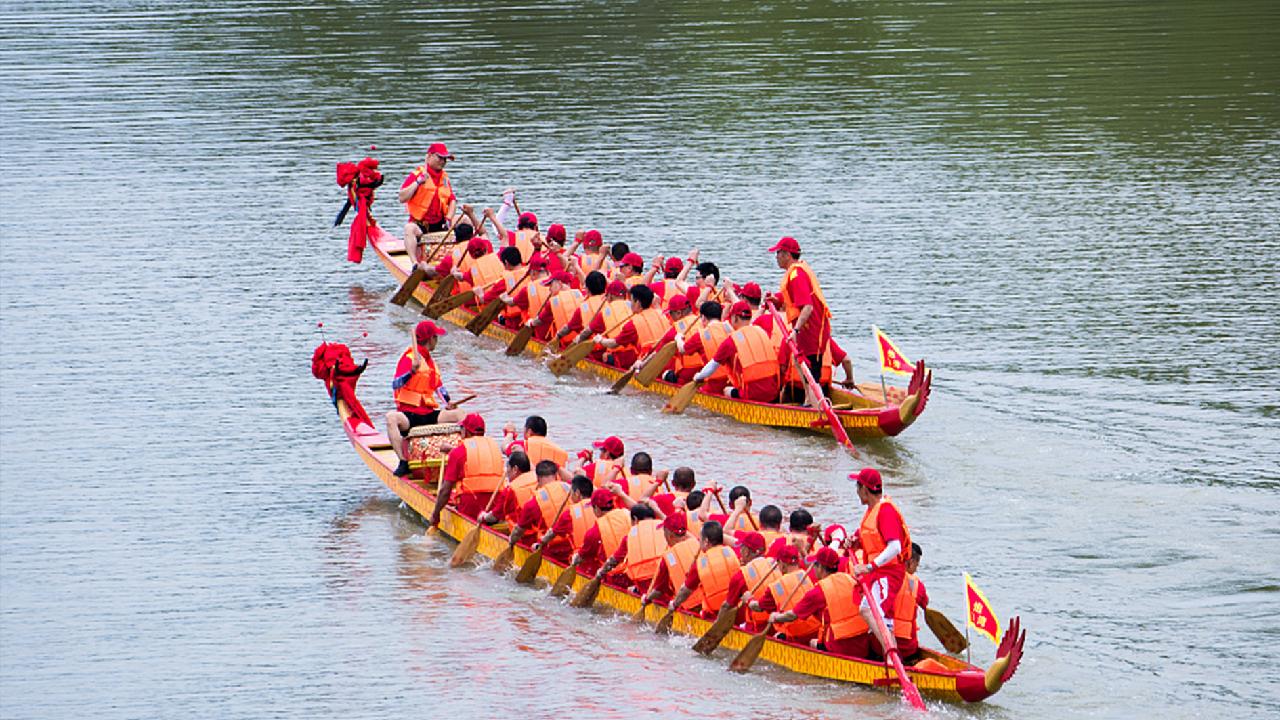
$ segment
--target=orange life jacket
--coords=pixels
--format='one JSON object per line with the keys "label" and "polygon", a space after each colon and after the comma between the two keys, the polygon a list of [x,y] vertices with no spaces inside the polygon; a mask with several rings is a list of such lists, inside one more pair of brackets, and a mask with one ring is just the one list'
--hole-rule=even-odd
{"label": "orange life jacket", "polygon": [[[758,527],[758,517],[749,511],[739,514],[732,528],[725,528],[725,531],[730,533],[738,531],[755,531],[755,528]],[[756,520],[755,524],[752,523],[752,519]]]}
{"label": "orange life jacket", "polygon": [[821,317],[830,318],[831,313],[815,274],[804,260],[796,260],[783,275],[780,287],[780,295],[783,301],[785,313],[788,321],[793,321],[800,315],[800,308],[794,304],[794,299],[790,296],[789,287],[790,280],[801,273],[808,276],[812,292],[818,306],[814,310],[814,314],[821,313]]}
{"label": "orange life jacket", "polygon": [[780,370],[777,353],[765,331],[757,326],[747,325],[733,332],[732,336],[737,352],[730,371],[731,383],[739,389],[743,388],[749,383],[770,378],[778,377]]}
{"label": "orange life jacket", "polygon": [[740,567],[740,562],[733,550],[723,545],[718,545],[701,554],[697,562],[697,570],[700,586],[704,595],[702,606],[705,612],[718,612],[728,593],[728,588],[734,574]]}
{"label": "orange life jacket", "polygon": [[421,221],[425,216],[431,204],[433,197],[438,198],[440,211],[444,216],[448,218],[453,193],[448,173],[442,170],[440,174],[440,182],[438,186],[424,165],[415,168],[415,173],[426,180],[418,188],[406,204],[410,217],[416,221]]}
{"label": "orange life jacket", "polygon": [[[813,586],[806,570],[800,569],[783,575],[767,587],[779,612],[791,610]],[[790,638],[804,638],[816,635],[822,626],[821,619],[815,616],[777,625],[776,629]],[[792,590],[798,585],[802,586],[792,594]]]}
{"label": "orange life jacket", "polygon": [[646,519],[640,521],[630,529],[627,535],[627,550],[625,572],[632,581],[638,585],[642,582],[648,582],[655,574],[663,555],[667,550],[667,545],[660,521],[655,519]]}
{"label": "orange life jacket", "polygon": [[[878,528],[878,517],[881,509],[887,504],[897,509],[896,505],[886,494],[876,504],[865,512],[858,530],[861,546],[869,560],[874,560],[885,548],[887,544],[881,535]],[[902,520],[903,537],[901,541],[902,548],[897,557],[890,561],[886,565],[898,562],[905,564],[911,557],[911,542],[910,533],[899,508],[898,515]]]}
{"label": "orange life jacket", "polygon": [[520,509],[533,497],[537,488],[537,476],[532,470],[521,474],[511,481],[509,485],[515,499],[515,509],[511,519],[513,520],[519,516]]}
{"label": "orange life jacket", "polygon": [[571,490],[569,485],[561,481],[554,481],[534,491],[533,497],[537,502],[543,524],[541,529],[545,530],[553,526],[563,505]]}
{"label": "orange life jacket", "polygon": [[894,603],[894,636],[903,640],[910,640],[916,637],[918,579],[915,575],[907,574]]}
{"label": "orange life jacket", "polygon": [[623,476],[621,459],[602,459],[596,462],[591,478],[594,486],[598,488],[602,486],[609,474],[609,467],[618,467],[619,471],[616,475],[615,479]]}
{"label": "orange life jacket", "polygon": [[522,264],[527,264],[535,250],[532,240],[539,233],[534,229],[525,228],[516,230],[514,241],[509,244],[515,247],[520,251]]}
{"label": "orange life jacket", "polygon": [[629,470],[622,472],[628,483],[628,494],[632,500],[639,501],[642,496],[643,491],[654,484],[654,479],[652,474],[648,473],[632,474]]}
{"label": "orange life jacket", "polygon": [[[463,273],[472,268],[476,260],[470,253],[466,252],[465,247],[461,247],[452,252],[453,262],[453,268]],[[473,288],[473,283],[463,280],[456,280],[451,294],[457,294]]]}
{"label": "orange life jacket", "polygon": [[[423,413],[428,413],[440,406],[436,398],[436,392],[443,384],[438,370],[433,360],[428,354],[422,353],[420,367],[412,373],[405,384],[393,390],[394,401],[399,405],[408,407],[421,408]],[[402,360],[416,351],[414,346],[409,346],[402,355]]]}
{"label": "orange life jacket", "polygon": [[570,539],[575,552],[582,547],[587,531],[596,524],[596,518],[590,506],[589,497],[569,507],[572,526]]}
{"label": "orange life jacket", "polygon": [[[769,592],[768,587],[770,583],[777,582],[781,577],[781,573],[776,569],[774,560],[763,557],[759,557],[740,567],[745,583],[745,591],[748,595],[748,600],[757,600]],[[767,623],[769,613],[763,612],[755,612],[747,609],[747,619],[753,623]]]}
{"label": "orange life jacket", "polygon": [[661,294],[662,305],[662,309],[665,310],[669,307],[670,300],[676,295],[684,294],[676,280],[665,278],[659,283],[663,290]]}
{"label": "orange life jacket", "polygon": [[[663,556],[663,561],[667,568],[673,593],[678,593],[684,582],[689,571],[697,562],[699,555],[699,542],[692,537],[686,535],[685,539],[669,547],[667,551]],[[703,587],[699,588],[691,593],[689,597],[680,607],[686,610],[690,610],[700,605],[703,599]]]}
{"label": "orange life jacket", "polygon": [[579,257],[579,265],[584,276],[594,271],[599,271],[607,275],[605,266],[606,260],[609,256],[608,253],[602,252],[597,254],[585,253]]}
{"label": "orange life jacket", "polygon": [[477,436],[464,439],[462,444],[466,449],[466,457],[459,489],[464,492],[474,494],[493,492],[499,488],[503,477],[504,465],[501,449],[496,440],[485,436]]}
{"label": "orange life jacket", "polygon": [[[687,343],[689,339],[701,331],[698,315],[689,315],[675,322],[676,335],[680,338],[682,343]],[[703,366],[700,353],[677,353],[673,361],[675,370],[677,374],[687,369],[698,370]]]}
{"label": "orange life jacket", "polygon": [[[701,364],[699,368],[704,367],[712,360],[722,344],[729,336],[732,331],[730,326],[725,321],[712,321],[700,330],[701,346]],[[727,379],[729,375],[729,367],[720,367],[709,377],[708,381]]]}
{"label": "orange life jacket", "polygon": [[536,469],[536,465],[543,460],[549,460],[555,463],[558,468],[563,468],[568,460],[567,452],[544,437],[532,435],[524,440],[525,452],[530,461],[530,466]]}
{"label": "orange life jacket", "polygon": [[776,540],[785,536],[781,531],[767,530],[762,528],[758,531],[764,539],[766,553],[770,549]]}
{"label": "orange life jacket", "polygon": [[859,612],[860,595],[855,599],[858,587],[854,577],[841,571],[828,576],[817,583],[823,594],[827,604],[828,622],[830,637],[837,640],[854,637],[868,632],[869,628]]}
{"label": "orange life jacket", "polygon": [[629,277],[623,278],[624,284],[629,288],[634,286],[643,282],[643,274],[636,274]]}
{"label": "orange life jacket", "polygon": [[482,288],[487,289],[490,285],[506,279],[507,272],[497,255],[493,253],[488,253],[478,258],[473,258],[471,269],[471,286],[477,290],[477,295]]}
{"label": "orange life jacket", "polygon": [[612,556],[617,550],[629,531],[631,526],[630,511],[621,509],[613,509],[597,519],[597,525],[599,529],[606,559]]}
{"label": "orange life jacket", "polygon": [[604,335],[609,338],[615,337],[621,330],[626,321],[631,315],[630,303],[622,299],[613,299],[606,302],[599,314],[605,329]]}
{"label": "orange life jacket", "polygon": [[532,318],[538,317],[543,305],[550,299],[551,294],[550,289],[539,281],[535,281],[526,285],[526,289],[528,297],[528,306],[527,310],[521,310],[520,313],[522,322],[526,321]]}
{"label": "orange life jacket", "polygon": [[583,303],[582,293],[578,290],[566,289],[550,297],[547,301],[549,305],[552,317],[551,330],[556,331],[567,326],[570,322],[574,313]]}
{"label": "orange life jacket", "polygon": [[700,537],[701,530],[703,523],[698,519],[697,510],[686,510],[687,522],[687,533],[689,537],[694,538]]}

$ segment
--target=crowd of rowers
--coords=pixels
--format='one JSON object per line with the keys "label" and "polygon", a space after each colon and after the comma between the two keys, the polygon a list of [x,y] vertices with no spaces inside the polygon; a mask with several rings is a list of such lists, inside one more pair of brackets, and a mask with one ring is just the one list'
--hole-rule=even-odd
{"label": "crowd of rowers", "polygon": [[[835,366],[844,369],[842,385],[853,386],[852,362],[831,337],[831,313],[815,273],[801,257],[800,244],[786,236],[769,248],[783,272],[777,293],[766,296],[757,282],[740,285],[721,279],[718,267],[691,250],[685,258],[657,256],[648,264],[623,241],[606,248],[599,230],[577,231],[570,246],[565,225],[552,223],[543,234],[533,212],[517,213],[514,188],[506,190],[499,210],[462,205],[460,212],[445,166],[452,157],[442,143],[429,147],[425,163],[414,170],[403,183],[398,196],[409,212],[404,238],[405,250],[430,280],[453,277],[453,294],[473,291],[472,308],[478,310],[498,299],[505,306],[495,321],[512,330],[530,325],[536,339],[559,351],[578,341],[595,340],[593,359],[624,369],[635,368],[666,343],[675,342],[676,354],[663,370],[663,380],[683,384],[697,380],[704,391],[761,402],[817,403],[784,340],[790,334],[799,355],[828,395]],[[427,233],[451,231],[445,240],[429,241]],[[771,304],[781,310],[783,323],[776,323]]]}

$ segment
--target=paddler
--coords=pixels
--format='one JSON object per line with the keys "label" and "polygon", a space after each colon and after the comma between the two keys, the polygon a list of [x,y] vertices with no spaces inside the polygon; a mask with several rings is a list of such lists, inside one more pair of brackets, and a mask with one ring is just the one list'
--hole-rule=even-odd
{"label": "paddler", "polygon": [[788,534],[780,541],[776,541],[770,552],[775,553],[775,548],[780,548],[782,542],[796,547],[802,555],[806,556],[810,553],[814,539],[821,528],[815,525],[812,515],[808,510],[801,508],[791,512],[788,521]]}
{"label": "paddler", "polygon": [[557,513],[571,492],[570,475],[550,460],[542,460],[535,467],[536,483],[529,494],[529,498],[520,505],[508,538],[508,545],[514,546],[525,540],[525,546],[529,545],[552,526],[558,517]]}
{"label": "paddler", "polygon": [[[747,605],[753,613],[763,613],[766,623],[770,613],[793,609],[814,585],[800,561],[802,555],[795,547],[788,546],[781,549],[777,556],[779,578],[766,585],[766,594],[759,594]],[[774,625],[778,638],[808,645],[815,638],[824,625],[817,616]],[[791,592],[797,585],[802,586],[795,593]]]}
{"label": "paddler", "polygon": [[[609,436],[604,439],[593,443],[593,447],[599,451],[600,455],[598,460],[592,461],[588,460],[590,453],[583,451],[588,457],[583,459],[588,461],[581,468],[581,472],[592,480],[593,484],[597,487],[601,487],[616,478],[625,483],[625,477],[622,471],[625,454],[625,444],[618,436]],[[623,491],[627,492],[628,488],[623,487]]]}
{"label": "paddler", "polygon": [[694,470],[686,466],[681,466],[671,471],[663,470],[657,473],[656,478],[660,484],[669,478],[672,491],[665,493],[657,493],[651,496],[664,515],[668,515],[675,511],[679,502],[679,509],[686,509],[688,495],[696,489],[696,476]]}
{"label": "paddler", "polygon": [[485,436],[485,422],[479,414],[470,413],[461,421],[463,441],[448,453],[442,474],[436,501],[428,525],[435,526],[439,524],[441,512],[450,499],[456,486],[460,494],[455,499],[457,510],[460,514],[473,519],[487,506],[491,495],[499,489],[504,471],[504,465],[500,447],[496,440]]}
{"label": "paddler", "polygon": [[569,454],[559,446],[547,439],[548,427],[546,420],[540,416],[535,415],[527,417],[524,423],[522,437],[517,439],[515,426],[509,423],[503,429],[504,439],[510,439],[504,451],[508,454],[519,449],[527,454],[531,463],[535,465],[544,460],[549,460],[562,468],[567,466]]}
{"label": "paddler", "polygon": [[477,521],[488,526],[501,521],[514,522],[521,506],[530,498],[537,485],[537,478],[527,455],[521,451],[508,453],[506,465],[505,483],[494,499],[489,512],[483,513]]}
{"label": "paddler", "polygon": [[521,269],[521,262],[519,250],[510,246],[499,250],[498,256],[503,268],[503,275],[501,281],[494,282],[482,290],[476,293],[476,306],[482,307],[504,295],[510,295],[520,287],[525,274]]}
{"label": "paddler", "polygon": [[[795,621],[821,617],[825,629],[820,643],[818,639],[811,641],[811,645],[827,652],[853,658],[867,658],[871,656],[871,645],[868,624],[859,611],[859,604],[862,599],[862,590],[852,576],[839,570],[840,556],[832,548],[822,548],[815,554],[812,573],[817,585],[808,591],[788,610],[771,612],[767,621],[784,626]],[[756,605],[764,611],[766,603],[763,597]]]}
{"label": "paddler", "polygon": [[513,293],[505,293],[499,297],[509,307],[504,314],[504,323],[507,327],[515,329],[537,315],[541,310],[542,306],[551,295],[551,289],[543,282],[550,277],[545,259],[536,253],[529,263],[528,280]]}
{"label": "paddler", "polygon": [[616,269],[614,279],[619,280],[630,288],[639,284],[646,283],[644,262],[642,257],[636,252],[627,252],[621,259]]}
{"label": "paddler", "polygon": [[[592,494],[590,508],[595,522],[586,532],[581,546],[575,554],[578,560],[578,567],[580,571],[589,576],[595,575],[609,557],[613,555],[631,527],[631,519],[630,508],[633,503],[616,483],[597,488]],[[615,508],[615,502],[622,502],[626,508]]]}
{"label": "paddler", "polygon": [[916,575],[923,550],[919,544],[911,543],[912,555],[906,566],[904,581],[895,600],[893,617],[895,621],[894,634],[903,664],[913,664],[920,659],[918,639],[918,610],[928,608],[929,600],[924,584]]}
{"label": "paddler", "polygon": [[661,263],[662,278],[651,283],[650,287],[662,308],[669,311],[671,301],[676,297],[685,297],[687,306],[689,288],[685,282],[685,278],[689,271],[684,262],[678,257],[663,258],[659,255],[654,264]]}
{"label": "paddler", "polygon": [[559,516],[538,542],[531,547],[536,551],[541,545],[546,547],[545,556],[567,565],[573,553],[581,547],[587,531],[594,522],[594,514],[590,509],[591,497],[595,489],[589,478],[580,474],[572,476],[571,491],[568,502]]}
{"label": "paddler", "polygon": [[573,278],[567,271],[559,270],[546,278],[541,282],[548,290],[548,296],[541,304],[536,314],[526,321],[526,325],[534,328],[534,337],[540,341],[545,341],[552,337],[557,328],[557,320],[568,322],[570,312],[577,309],[583,300],[581,292],[572,288]]}
{"label": "paddler", "polygon": [[[457,282],[454,289],[458,292],[474,289],[476,296],[483,296],[486,291],[494,287],[504,288],[507,277],[507,268],[498,255],[494,253],[490,241],[480,237],[471,237],[467,243],[466,251],[469,262],[453,267],[450,272]],[[470,227],[459,224],[459,228]]]}
{"label": "paddler", "polygon": [[[393,473],[401,478],[411,472],[406,457],[404,434],[419,426],[457,422],[465,415],[452,404],[431,354],[445,330],[429,320],[422,320],[415,328],[408,347],[399,360],[392,386],[397,409],[386,414],[386,427],[388,439],[400,463]],[[441,410],[441,401],[445,407]]]}
{"label": "paddler", "polygon": [[612,273],[614,266],[612,257],[603,249],[602,234],[598,230],[592,229],[581,234],[579,240],[584,253],[576,258],[581,275],[585,276],[593,272],[600,272],[606,276]]}
{"label": "paddler", "polygon": [[[859,500],[866,508],[857,532],[857,537],[866,560],[851,567],[853,575],[866,576],[873,600],[880,604],[889,632],[894,633],[894,602],[904,582],[907,562],[911,559],[911,540],[909,530],[895,503],[883,493],[881,474],[874,468],[866,467],[848,477],[856,481]],[[872,621],[870,610],[866,605],[867,599],[862,598],[862,610],[865,623],[873,629],[882,647],[889,651],[896,650],[891,637],[880,637],[879,627]]]}
{"label": "paddler", "polygon": [[[670,600],[675,596],[677,589],[683,587],[683,580],[694,567],[700,548],[699,540],[688,534],[688,518],[679,512],[665,516],[662,525],[664,536],[668,548],[657,568],[657,575],[651,580],[650,588],[641,598],[642,606],[654,601],[669,606]],[[681,607],[691,609],[701,604],[702,596],[701,591],[693,591],[686,596]]]}
{"label": "paddler", "polygon": [[[605,302],[589,320],[574,342],[581,342],[595,335],[608,334],[616,334],[621,329],[621,325],[632,315],[632,308],[628,288],[622,281],[614,280],[607,285]],[[592,359],[603,360],[604,348],[597,346],[592,355]]]}
{"label": "paddler", "polygon": [[[822,375],[822,358],[831,337],[831,313],[815,274],[806,262],[801,259],[801,247],[793,237],[783,237],[768,250],[775,253],[778,266],[784,271],[780,285],[779,296],[786,319],[791,326],[791,332],[800,355],[807,364],[815,381]],[[806,404],[817,407],[819,400],[811,395],[806,384]]]}
{"label": "paddler", "polygon": [[752,532],[757,532],[761,535],[764,542],[766,551],[771,550],[780,542],[785,544],[786,540],[781,528],[783,516],[781,509],[775,505],[771,504],[762,507],[758,515],[759,531],[750,529],[735,531],[734,536],[739,539]]}
{"label": "paddler", "polygon": [[404,232],[404,245],[409,258],[415,262],[422,261],[418,249],[418,238],[425,233],[443,232],[449,228],[449,219],[453,217],[457,202],[450,180],[445,168],[448,161],[454,159],[443,143],[433,143],[428,147],[423,165],[416,168],[407,176],[398,193],[398,200],[406,205],[409,215]]}
{"label": "paddler", "polygon": [[693,302],[696,306],[712,300],[723,305],[727,302],[726,288],[717,287],[720,280],[720,270],[716,264],[708,261],[703,261],[696,264],[698,275],[695,285],[697,295]]}
{"label": "paddler", "polygon": [[696,591],[702,591],[702,600],[700,604],[703,617],[710,619],[716,615],[728,594],[730,580],[740,566],[738,555],[730,548],[724,545],[723,527],[718,522],[707,522],[702,526],[700,552],[692,568],[686,574],[684,583],[668,607],[672,609],[678,608]]}
{"label": "paddler", "polygon": [[[701,520],[716,522],[733,532],[755,530],[759,525],[759,521],[751,511],[752,501],[749,489],[741,484],[730,489],[728,499],[731,510],[727,513],[710,514],[709,501],[704,502],[704,509],[700,511]],[[717,484],[713,484],[707,487],[708,492],[718,497],[723,489]]]}
{"label": "paddler", "polygon": [[[684,371],[680,350],[691,336],[699,331],[699,317],[694,315],[688,299],[684,294],[676,294],[665,305],[670,325],[666,332],[652,345],[655,351],[670,342],[676,342],[677,353],[664,369],[664,373],[671,373],[673,377],[677,377],[677,367]],[[688,368],[687,373],[690,379],[697,369]],[[641,363],[647,362],[648,356],[641,359]]]}
{"label": "paddler", "polygon": [[641,356],[651,351],[657,341],[666,333],[667,322],[660,309],[654,306],[654,292],[646,285],[639,284],[630,287],[630,316],[614,333],[598,334],[593,338],[597,344],[606,350],[605,361],[617,368],[630,369]]}
{"label": "paddler", "polygon": [[[641,590],[647,589],[667,548],[661,526],[662,520],[652,506],[644,503],[636,503],[629,508],[632,525],[615,550],[594,576],[622,588],[633,586]],[[620,565],[623,569],[618,573],[608,577]]]}
{"label": "paddler", "polygon": [[[749,600],[758,600],[768,593],[767,584],[780,579],[781,575],[774,568],[776,559],[765,556],[767,538],[757,531],[739,534],[735,549],[739,554],[740,568],[731,576],[725,601],[734,606],[750,593]],[[735,624],[746,622],[749,630],[753,630],[767,622],[767,615],[744,608],[735,621]]]}
{"label": "paddler", "polygon": [[[664,379],[669,382],[684,384],[692,380],[698,372],[706,366],[725,339],[730,335],[732,328],[722,320],[723,307],[718,303],[711,300],[700,304],[698,323],[687,337],[676,336],[677,354],[673,361],[673,367],[664,374]],[[703,382],[703,389],[714,394],[722,394],[728,382],[728,368],[718,368]]]}
{"label": "paddler", "polygon": [[551,305],[555,337],[559,340],[561,348],[585,330],[586,326],[600,311],[607,299],[606,292],[608,282],[603,272],[593,271],[586,275],[582,283],[588,294],[570,311],[568,322],[562,323],[558,320],[567,308],[559,308],[554,297],[548,301]]}
{"label": "paddler", "polygon": [[710,362],[694,376],[694,381],[703,382],[710,378],[721,366],[728,369],[731,386],[726,386],[725,393],[729,397],[767,403],[775,403],[779,395],[781,364],[778,350],[763,329],[752,324],[751,310],[747,302],[739,300],[731,308],[729,314],[732,333],[720,344]]}

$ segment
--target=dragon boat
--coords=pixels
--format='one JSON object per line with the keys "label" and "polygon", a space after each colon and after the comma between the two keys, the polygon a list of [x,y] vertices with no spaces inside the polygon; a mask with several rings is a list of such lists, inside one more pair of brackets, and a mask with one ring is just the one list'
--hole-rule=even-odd
{"label": "dragon boat", "polygon": [[[849,392],[833,386],[831,401],[841,424],[850,438],[865,440],[896,436],[912,424],[924,411],[930,394],[932,375],[922,362],[917,365],[907,388],[858,383],[856,392]],[[693,397],[693,403],[708,410],[748,424],[801,429],[831,434],[830,421],[821,410],[802,406],[737,399],[699,390]],[[380,260],[401,285],[413,269],[402,241],[378,226],[372,226],[368,240]],[[621,378],[625,370],[588,358],[578,362],[577,367],[612,382]],[[645,387],[633,378],[629,387],[664,396],[673,396],[681,386],[658,379]],[[464,306],[445,313],[440,319],[463,328],[476,314],[475,310]],[[494,321],[483,331],[485,335],[508,345],[516,333]],[[422,282],[414,291],[413,298],[425,307],[435,288],[434,283]],[[544,352],[543,344],[535,339],[529,342],[525,351],[539,358]],[[443,235],[426,236],[429,243]]]}
{"label": "dragon boat", "polygon": [[[417,459],[410,462],[415,471],[403,478],[393,474],[397,459],[385,434],[374,426],[354,390],[363,368],[355,365],[345,344],[326,343],[318,347],[313,357],[312,374],[324,381],[348,439],[358,455],[379,480],[422,518],[431,516],[447,450],[457,426],[430,426],[415,429],[410,438],[419,438]],[[1013,676],[1021,661],[1025,639],[1018,617],[1013,619],[998,648],[994,662],[987,669],[921,646],[922,657],[933,660],[933,669],[907,668],[908,675],[923,695],[942,701],[976,703],[994,695]],[[789,670],[818,678],[895,690],[901,686],[891,665],[881,662],[844,657],[772,637],[766,641],[759,659]],[[606,584],[601,585],[594,605],[633,615],[640,608],[640,596]],[[508,546],[504,525],[480,527],[477,555],[492,560]],[[478,524],[449,506],[442,511],[439,532],[458,542]],[[697,638],[706,633],[712,622],[680,609],[673,617],[672,631]],[[550,558],[543,558],[537,577],[551,585],[566,567]],[[735,628],[723,639],[721,647],[734,651],[741,650],[753,635]],[[515,546],[514,567],[520,567],[532,552],[527,546]],[[645,618],[650,624],[659,620],[665,608],[648,605]],[[571,588],[577,593],[592,578],[577,572]]]}

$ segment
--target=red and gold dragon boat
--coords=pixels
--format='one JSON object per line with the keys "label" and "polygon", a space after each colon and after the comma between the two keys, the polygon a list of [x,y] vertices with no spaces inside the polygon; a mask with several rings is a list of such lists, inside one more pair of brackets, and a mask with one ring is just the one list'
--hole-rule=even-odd
{"label": "red and gold dragon boat", "polygon": [[[850,437],[866,440],[896,436],[913,423],[925,409],[930,394],[932,374],[920,363],[905,390],[895,386],[882,387],[874,384],[858,384],[856,393],[833,387],[831,400],[841,424]],[[693,397],[693,403],[713,412],[750,424],[802,429],[830,434],[830,422],[822,411],[809,407],[735,399],[720,395],[700,391]],[[413,269],[401,239],[393,237],[379,226],[374,226],[369,234],[369,241],[379,258],[399,284],[403,283]],[[612,382],[623,376],[624,370],[587,358],[576,366]],[[680,386],[658,379],[646,387],[632,379],[630,387],[664,396],[673,396]],[[472,308],[462,307],[447,312],[441,319],[463,328],[477,314]],[[515,332],[493,322],[482,333],[507,345],[513,339]],[[428,303],[435,286],[424,281],[416,289],[412,297],[424,306]],[[543,349],[538,340],[531,340],[525,351],[541,357]]]}
{"label": "red and gold dragon boat", "polygon": [[[346,434],[359,457],[379,479],[421,517],[429,517],[435,504],[435,493],[443,465],[444,448],[435,448],[436,458],[417,463],[418,470],[403,479],[392,474],[397,460],[384,433],[375,428],[354,391],[362,368],[356,367],[346,346],[335,343],[321,344],[313,358],[313,375],[324,380]],[[993,663],[985,669],[940,652],[922,648],[922,653],[943,669],[907,668],[909,677],[924,696],[951,702],[980,702],[996,693],[1014,674],[1019,665],[1026,637],[1015,617],[1000,643]],[[814,649],[808,646],[770,638],[758,657],[779,667],[807,675],[837,681],[894,689],[900,686],[894,671],[887,663],[847,658]],[[606,584],[601,586],[595,603],[629,615],[640,610],[639,596]],[[443,511],[438,530],[458,542],[477,524],[449,507]],[[507,548],[507,538],[498,527],[482,526],[476,554],[492,559]],[[712,623],[682,610],[674,615],[673,631],[695,637],[703,635]],[[565,566],[544,557],[537,576],[551,585]],[[724,639],[721,645],[735,651],[743,649],[752,635],[734,628]],[[527,548],[515,546],[515,567],[519,567],[531,553]],[[663,609],[650,604],[645,614],[648,622],[657,622]],[[572,582],[575,593],[591,579],[579,572]]]}

